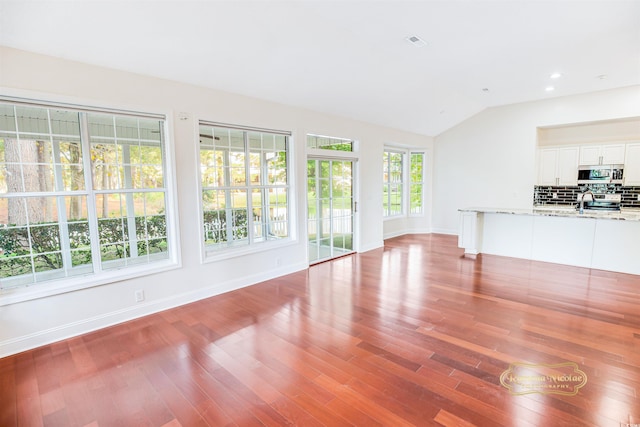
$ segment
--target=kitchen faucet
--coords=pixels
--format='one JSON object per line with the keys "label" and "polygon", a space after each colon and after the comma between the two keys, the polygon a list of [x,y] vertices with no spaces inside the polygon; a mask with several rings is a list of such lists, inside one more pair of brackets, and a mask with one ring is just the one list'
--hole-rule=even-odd
{"label": "kitchen faucet", "polygon": [[583,214],[584,212],[584,199],[585,195],[589,194],[591,197],[591,201],[595,200],[594,199],[594,196],[591,190],[589,189],[587,189],[587,190],[583,192],[580,199],[579,210],[579,214]]}

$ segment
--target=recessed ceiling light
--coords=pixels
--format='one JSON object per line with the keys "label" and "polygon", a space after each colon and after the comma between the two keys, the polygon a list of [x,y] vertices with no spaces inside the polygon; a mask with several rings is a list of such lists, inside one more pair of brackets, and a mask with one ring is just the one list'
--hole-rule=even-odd
{"label": "recessed ceiling light", "polygon": [[419,37],[414,35],[412,36],[410,36],[406,37],[406,40],[410,43],[417,47],[421,47],[426,45],[426,42]]}
{"label": "recessed ceiling light", "polygon": [[552,73],[549,77],[552,79],[557,79],[563,76],[563,74],[558,72],[554,72],[556,73]]}
{"label": "recessed ceiling light", "polygon": [[555,90],[556,89],[552,86],[547,86],[545,89],[545,91],[550,92]]}

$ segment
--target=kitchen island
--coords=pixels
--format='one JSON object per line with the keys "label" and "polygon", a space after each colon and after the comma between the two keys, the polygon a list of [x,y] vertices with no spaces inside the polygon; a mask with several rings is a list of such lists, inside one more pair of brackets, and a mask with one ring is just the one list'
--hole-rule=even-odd
{"label": "kitchen island", "polygon": [[460,217],[458,243],[459,247],[464,248],[466,256],[474,257],[481,253],[528,259],[633,274],[640,274],[640,210],[625,210],[613,212],[586,211],[582,214],[572,207],[545,206],[527,209],[475,208],[460,209]]}

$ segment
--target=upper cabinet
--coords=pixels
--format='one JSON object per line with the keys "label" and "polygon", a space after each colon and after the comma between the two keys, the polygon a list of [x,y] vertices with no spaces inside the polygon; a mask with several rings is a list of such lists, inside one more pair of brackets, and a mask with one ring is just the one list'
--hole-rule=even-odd
{"label": "upper cabinet", "polygon": [[631,143],[627,144],[626,151],[626,156],[624,172],[624,185],[629,186],[640,186],[640,143]]}
{"label": "upper cabinet", "polygon": [[[578,166],[613,165],[624,164],[624,186],[640,186],[640,117],[624,118],[538,127],[537,132],[538,161],[537,168],[537,181],[538,185],[552,186],[557,185],[577,185]],[[568,150],[563,152],[559,150]]]}
{"label": "upper cabinet", "polygon": [[579,165],[592,165],[615,164],[625,164],[625,144],[606,144],[604,145],[584,145],[580,147],[580,152]]}
{"label": "upper cabinet", "polygon": [[566,185],[577,185],[577,172],[579,151],[579,147],[555,147],[551,148],[543,148],[538,151],[538,174],[537,185],[543,185],[555,186]]}

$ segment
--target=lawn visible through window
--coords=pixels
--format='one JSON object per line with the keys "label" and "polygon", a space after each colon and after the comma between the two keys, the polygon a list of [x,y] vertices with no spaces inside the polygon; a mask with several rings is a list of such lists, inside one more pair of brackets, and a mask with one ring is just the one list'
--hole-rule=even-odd
{"label": "lawn visible through window", "polygon": [[244,129],[228,128],[201,122],[200,127],[200,172],[202,193],[204,244],[209,249],[217,249],[252,245],[263,242],[285,239],[289,237],[289,188],[287,167],[288,157],[288,134]]}

